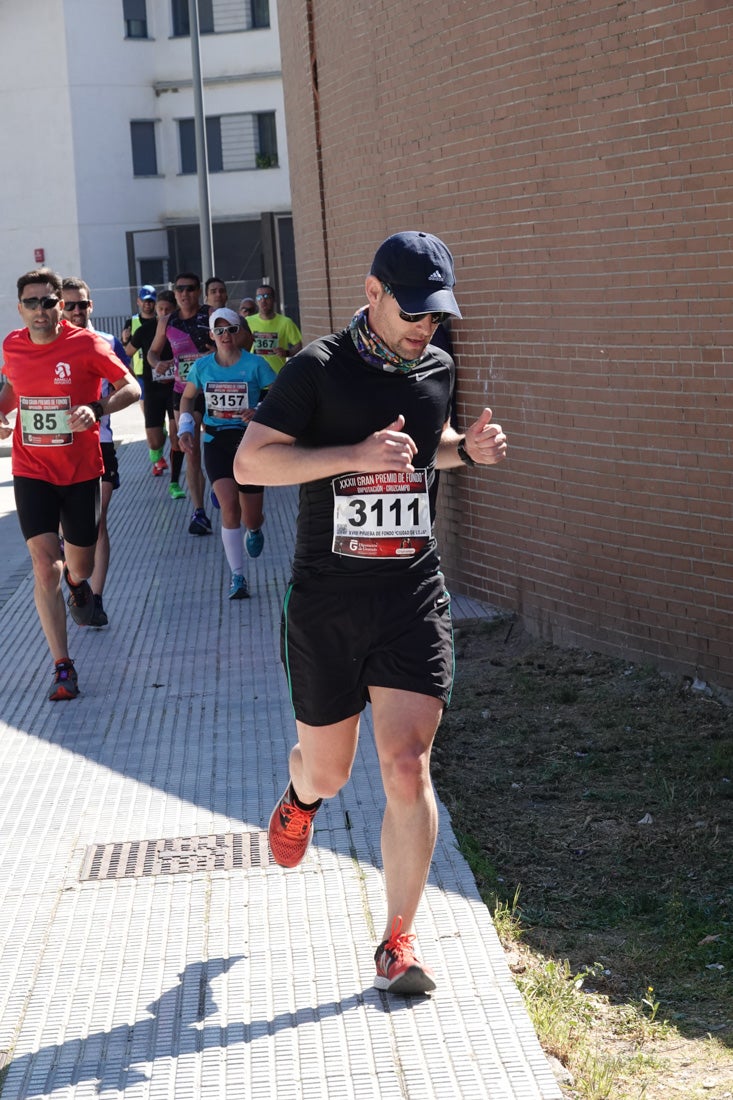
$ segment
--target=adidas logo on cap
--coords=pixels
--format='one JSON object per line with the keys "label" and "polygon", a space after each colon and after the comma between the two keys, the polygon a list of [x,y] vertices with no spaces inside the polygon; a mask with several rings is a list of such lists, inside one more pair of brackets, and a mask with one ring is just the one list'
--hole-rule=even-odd
{"label": "adidas logo on cap", "polygon": [[442,284],[444,280],[443,281],[443,276],[437,269],[428,277],[428,281],[436,281]]}

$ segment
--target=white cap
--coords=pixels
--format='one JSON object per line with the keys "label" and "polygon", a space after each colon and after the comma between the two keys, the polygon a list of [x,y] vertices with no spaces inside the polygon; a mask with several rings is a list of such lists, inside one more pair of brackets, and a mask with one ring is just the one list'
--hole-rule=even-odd
{"label": "white cap", "polygon": [[242,320],[241,316],[230,308],[224,307],[215,310],[210,317],[210,330],[213,330],[217,322],[221,320],[225,321],[228,325],[235,325],[241,328]]}

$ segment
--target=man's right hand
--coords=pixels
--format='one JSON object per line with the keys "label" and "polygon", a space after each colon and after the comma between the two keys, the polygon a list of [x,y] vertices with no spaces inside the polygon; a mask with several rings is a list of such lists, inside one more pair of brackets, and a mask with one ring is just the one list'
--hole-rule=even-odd
{"label": "man's right hand", "polygon": [[354,470],[360,472],[413,471],[412,460],[417,451],[417,446],[409,435],[403,432],[405,418],[401,414],[385,428],[374,433],[361,443],[354,447],[354,453],[357,460]]}

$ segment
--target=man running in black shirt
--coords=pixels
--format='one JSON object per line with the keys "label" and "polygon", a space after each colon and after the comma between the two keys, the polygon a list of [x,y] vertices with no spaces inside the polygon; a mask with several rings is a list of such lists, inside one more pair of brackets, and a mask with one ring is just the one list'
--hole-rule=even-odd
{"label": "man running in black shirt", "polygon": [[449,316],[461,317],[452,289],[455,283],[452,255],[440,239],[425,233],[409,232],[392,235],[378,248],[366,283],[367,305],[357,312],[347,330],[318,340],[287,362],[249,425],[234,463],[237,482],[270,485],[301,484],[300,503],[292,579],[286,595],[282,623],[282,654],[296,718],[298,740],[290,754],[290,781],[269,822],[272,855],[281,866],[294,867],[305,857],[321,799],[332,797],[348,782],[356,753],[361,711],[369,700],[386,801],[382,830],[382,849],[388,911],[383,939],[375,954],[377,988],[401,994],[425,993],[435,987],[432,972],[414,953],[412,925],[426,883],[439,821],[429,768],[432,742],[452,685],[453,659],[450,607],[432,529],[437,469],[495,464],[506,456],[506,437],[488,409],[461,435],[450,426],[455,364],[447,353],[429,343],[438,324]]}

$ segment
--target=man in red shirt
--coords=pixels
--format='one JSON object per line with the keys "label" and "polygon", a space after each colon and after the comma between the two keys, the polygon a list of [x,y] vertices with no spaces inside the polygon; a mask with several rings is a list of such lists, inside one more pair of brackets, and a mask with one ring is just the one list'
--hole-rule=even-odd
{"label": "man in red shirt", "polygon": [[[61,277],[47,267],[28,272],[18,279],[18,310],[25,326],[10,333],[3,342],[4,372],[7,380],[0,391],[0,440],[13,435],[12,468],[18,519],[31,557],[35,581],[34,596],[39,617],[55,666],[49,700],[73,699],[79,692],[76,670],[69,656],[64,601],[61,588],[62,572],[69,588],[68,605],[75,623],[86,626],[94,614],[94,601],[88,580],[93,570],[100,509],[100,476],[104,470],[99,436],[99,421],[103,415],[120,410],[140,399],[140,387],[104,338],[62,319],[63,302]],[[100,401],[103,378],[108,378],[113,391]],[[66,562],[62,561],[58,540],[59,526],[63,532]],[[8,412],[18,409],[14,429],[7,421]]]}

